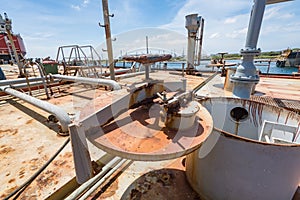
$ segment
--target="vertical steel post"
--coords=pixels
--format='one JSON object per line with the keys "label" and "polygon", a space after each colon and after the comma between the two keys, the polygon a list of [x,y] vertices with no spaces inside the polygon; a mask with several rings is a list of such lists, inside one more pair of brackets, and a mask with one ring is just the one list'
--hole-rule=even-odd
{"label": "vertical steel post", "polygon": [[105,31],[106,37],[106,41],[108,57],[110,73],[110,76],[111,80],[115,80],[114,64],[113,55],[112,45],[111,36],[110,23],[109,16],[110,18],[108,7],[108,1],[106,0],[102,0],[103,12]]}
{"label": "vertical steel post", "polygon": [[204,20],[205,19],[201,18],[200,30],[199,35],[199,39],[198,37],[199,43],[198,52],[198,56],[197,65],[200,65],[201,58],[202,48],[203,38],[204,24]]}
{"label": "vertical steel post", "polygon": [[150,69],[151,63],[146,63],[145,65],[144,63],[145,69],[145,80],[149,80],[150,78]]}
{"label": "vertical steel post", "polygon": [[148,36],[146,36],[146,53],[148,54],[149,53],[148,44]]}
{"label": "vertical steel post", "polygon": [[230,79],[233,83],[233,96],[239,98],[244,98],[248,99],[253,91],[254,87],[259,81],[259,77],[256,71],[257,71],[255,66],[253,62],[254,60],[254,56],[260,55],[260,49],[256,48],[260,30],[264,12],[266,3],[266,0],[255,0],[251,13],[248,29],[246,42],[245,49],[241,50],[242,59],[242,63],[238,66],[235,74],[230,77]]}

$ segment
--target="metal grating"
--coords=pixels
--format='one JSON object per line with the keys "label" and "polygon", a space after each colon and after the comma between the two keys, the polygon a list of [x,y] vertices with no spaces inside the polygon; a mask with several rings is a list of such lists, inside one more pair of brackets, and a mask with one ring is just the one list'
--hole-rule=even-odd
{"label": "metal grating", "polygon": [[300,114],[300,101],[292,100],[288,100],[284,99],[274,98],[266,96],[251,96],[251,100],[261,103],[265,103],[266,104],[278,107],[281,107],[295,112],[299,114]]}

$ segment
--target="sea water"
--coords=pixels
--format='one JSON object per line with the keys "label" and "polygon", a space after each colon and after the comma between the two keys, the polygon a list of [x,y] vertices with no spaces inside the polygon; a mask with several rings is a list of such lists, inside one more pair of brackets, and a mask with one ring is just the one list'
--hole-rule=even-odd
{"label": "sea water", "polygon": [[[276,62],[270,62],[270,66],[268,62],[256,62],[255,64],[258,70],[262,73],[267,74],[265,73],[272,74],[291,74],[298,71],[298,68],[294,67],[288,67],[280,68],[276,66]],[[182,69],[182,63],[186,63],[185,62],[158,62],[153,65],[152,68],[160,69],[164,69],[166,67],[167,69],[180,70]],[[203,71],[214,71],[221,70],[221,68],[214,67],[210,67],[209,64],[210,64],[210,60],[204,60],[200,62],[200,65],[196,66],[195,65],[196,70]],[[131,67],[132,63],[133,62],[117,62],[115,67],[123,67],[127,68]],[[226,60],[225,59],[226,63],[231,63],[238,64],[235,66],[238,66],[241,62],[241,60]],[[184,65],[186,68],[186,64]]]}

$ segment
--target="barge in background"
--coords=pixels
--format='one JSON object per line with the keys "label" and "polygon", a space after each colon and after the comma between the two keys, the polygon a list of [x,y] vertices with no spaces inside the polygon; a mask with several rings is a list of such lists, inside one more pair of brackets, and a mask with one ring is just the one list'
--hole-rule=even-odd
{"label": "barge in background", "polygon": [[290,49],[286,49],[288,50],[284,50],[280,56],[280,57],[276,62],[276,66],[279,67],[299,67],[300,65],[300,51],[298,50],[294,51]]}
{"label": "barge in background", "polygon": [[11,21],[7,16],[5,12],[4,15],[4,19],[0,14],[0,64],[6,62],[14,61],[13,60],[14,51],[13,53],[13,47],[9,38],[9,34],[11,34],[15,49],[17,53],[19,58],[21,58],[25,56],[26,55],[26,51],[25,47],[24,42],[20,34],[18,34],[8,33],[6,29],[11,30],[11,27],[7,27],[7,25],[11,25]]}

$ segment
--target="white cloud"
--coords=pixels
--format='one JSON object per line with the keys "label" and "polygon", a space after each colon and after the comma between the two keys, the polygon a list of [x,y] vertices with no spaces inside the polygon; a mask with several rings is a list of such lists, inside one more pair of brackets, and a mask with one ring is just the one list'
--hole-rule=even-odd
{"label": "white cloud", "polygon": [[245,29],[235,30],[233,31],[225,34],[226,37],[234,39],[236,38],[240,38],[241,36],[245,36],[247,32],[248,28],[243,28]]}
{"label": "white cloud", "polygon": [[29,35],[25,34],[24,36],[25,36],[27,40],[41,40],[48,39],[54,36],[56,34],[54,34],[50,32],[34,32],[36,33],[32,33]]}
{"label": "white cloud", "polygon": [[208,37],[211,39],[218,38],[220,37],[220,33],[214,33]]}
{"label": "white cloud", "polygon": [[[238,50],[242,48],[243,41],[245,37],[245,33],[244,29],[248,24],[249,15],[251,8],[251,1],[229,0],[225,1],[213,0],[208,1],[202,0],[188,0],[184,6],[179,10],[171,22],[162,26],[163,28],[167,28],[178,31],[186,35],[186,29],[184,28],[185,20],[185,16],[192,13],[197,13],[203,17],[205,21],[204,29],[203,44],[203,51],[210,53],[215,53],[217,50],[220,51],[224,50],[227,46],[231,46],[225,51],[234,52],[240,51]],[[231,38],[230,44],[227,42],[226,38]]]}
{"label": "white cloud", "polygon": [[[242,48],[245,43],[246,37],[253,1],[228,0],[224,1],[214,0],[207,1],[203,0],[188,0],[177,13],[171,22],[162,26],[162,27],[180,31],[181,33],[186,34],[186,31],[184,27],[185,20],[184,16],[193,13],[197,13],[203,17],[205,21],[204,31],[203,50],[211,53],[215,53],[219,51],[238,52]],[[297,14],[299,10],[294,2],[288,2],[271,5],[267,5],[265,11],[258,43],[259,41],[258,48],[276,50],[280,44],[285,47],[286,45],[298,47],[300,44],[297,36],[293,36],[299,33],[299,22]],[[290,45],[292,43],[295,45]]]}
{"label": "white cloud", "polygon": [[80,11],[81,9],[79,5],[71,5],[71,8],[75,10]]}
{"label": "white cloud", "polygon": [[235,18],[229,18],[225,19],[224,25],[225,24],[232,24],[236,22],[238,20]]}
{"label": "white cloud", "polygon": [[72,3],[71,8],[77,11],[80,11],[83,7],[87,7],[90,2],[90,0],[83,0],[81,4],[79,5],[73,5]]}
{"label": "white cloud", "polygon": [[83,2],[83,6],[87,6],[89,4],[89,0],[84,0]]}

